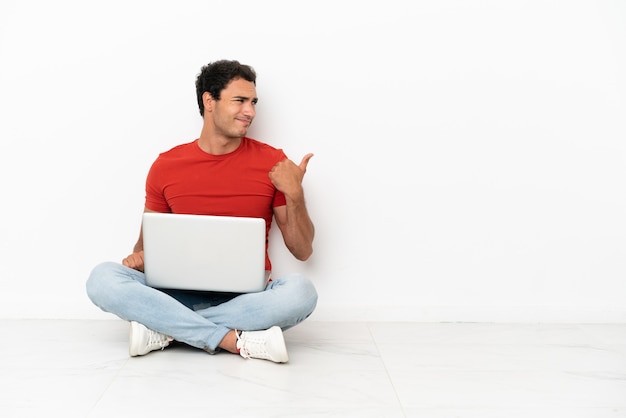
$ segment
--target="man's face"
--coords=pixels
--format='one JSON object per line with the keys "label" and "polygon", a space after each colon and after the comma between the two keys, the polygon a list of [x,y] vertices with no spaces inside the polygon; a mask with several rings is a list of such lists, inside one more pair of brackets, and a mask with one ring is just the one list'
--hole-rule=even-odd
{"label": "man's face", "polygon": [[250,125],[255,116],[256,112],[255,107],[258,100],[254,83],[241,79],[232,80],[221,93],[221,99],[218,101],[212,100],[212,111],[210,115],[213,119],[214,124],[217,133],[229,138],[239,138],[245,136]]}

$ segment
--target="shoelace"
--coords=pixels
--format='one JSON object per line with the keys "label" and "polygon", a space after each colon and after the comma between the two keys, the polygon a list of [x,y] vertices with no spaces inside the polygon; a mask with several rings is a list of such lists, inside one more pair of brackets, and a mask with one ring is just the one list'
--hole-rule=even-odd
{"label": "shoelace", "polygon": [[268,358],[269,354],[267,350],[264,338],[250,338],[249,334],[242,332],[243,337],[236,331],[238,343],[237,345],[240,351],[240,354],[245,358],[250,358],[251,356],[264,358]]}
{"label": "shoelace", "polygon": [[168,344],[169,346],[170,338],[165,335],[152,330],[150,330],[150,335],[148,341],[148,345],[149,347],[158,346],[163,350]]}

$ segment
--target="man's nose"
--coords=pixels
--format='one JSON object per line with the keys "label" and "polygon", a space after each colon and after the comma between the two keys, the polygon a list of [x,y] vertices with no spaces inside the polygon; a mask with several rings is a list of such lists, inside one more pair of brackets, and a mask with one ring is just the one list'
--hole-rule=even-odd
{"label": "man's nose", "polygon": [[251,118],[252,118],[255,116],[256,112],[255,106],[250,102],[249,102],[244,105],[243,112],[245,115]]}

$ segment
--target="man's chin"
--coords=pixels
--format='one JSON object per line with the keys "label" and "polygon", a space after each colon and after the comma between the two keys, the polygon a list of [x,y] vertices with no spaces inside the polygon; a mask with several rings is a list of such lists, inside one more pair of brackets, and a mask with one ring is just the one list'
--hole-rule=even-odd
{"label": "man's chin", "polygon": [[232,132],[228,135],[230,139],[236,140],[240,139],[246,136],[247,132],[247,130],[242,130],[238,131],[234,131]]}

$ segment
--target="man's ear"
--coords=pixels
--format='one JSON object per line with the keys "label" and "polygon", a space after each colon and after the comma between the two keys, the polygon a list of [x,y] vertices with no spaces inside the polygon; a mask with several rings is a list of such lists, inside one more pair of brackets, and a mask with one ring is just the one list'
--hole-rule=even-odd
{"label": "man's ear", "polygon": [[213,108],[213,105],[214,101],[210,93],[208,92],[204,92],[202,96],[202,98],[204,106],[205,111],[211,112]]}

